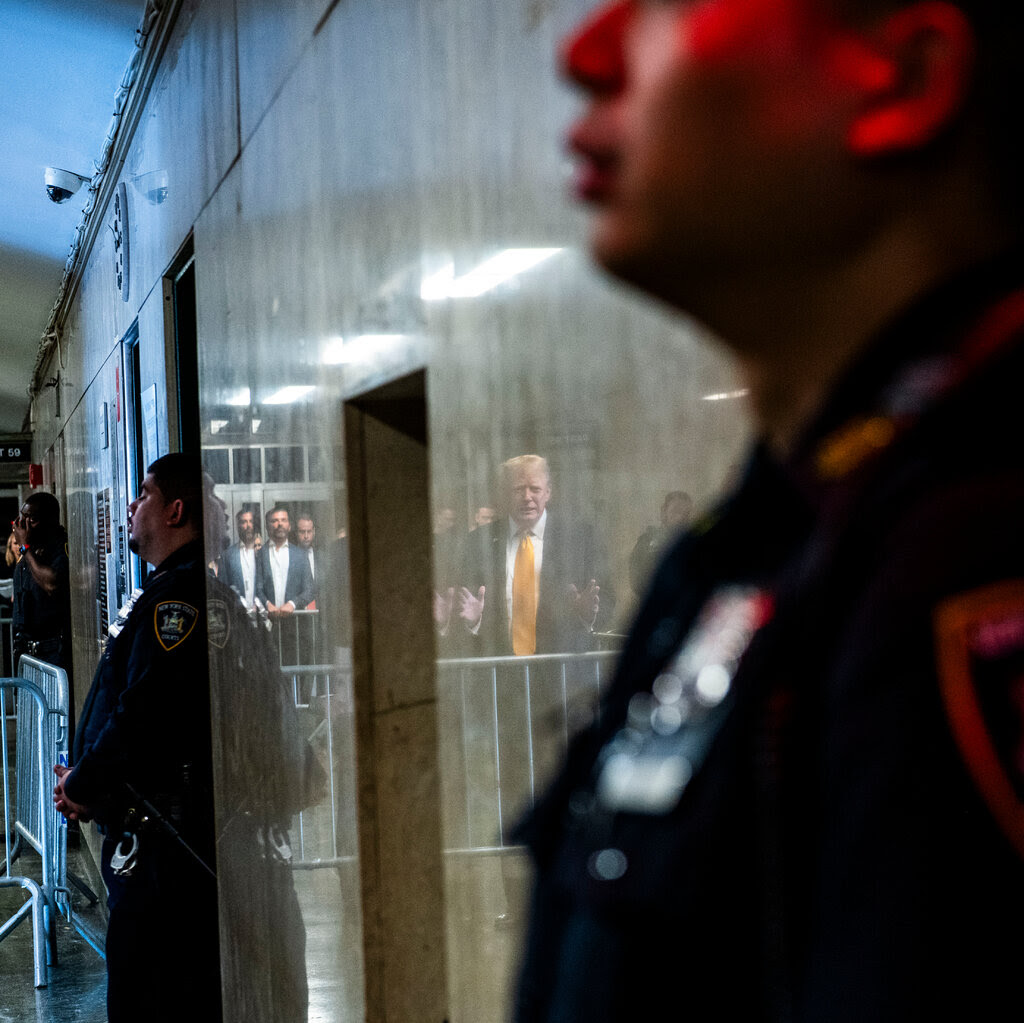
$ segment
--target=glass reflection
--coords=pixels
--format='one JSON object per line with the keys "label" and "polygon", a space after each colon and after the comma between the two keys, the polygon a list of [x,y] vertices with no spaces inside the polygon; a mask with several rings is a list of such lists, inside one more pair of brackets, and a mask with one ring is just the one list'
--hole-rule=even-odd
{"label": "glass reflection", "polygon": [[[219,899],[230,911],[222,915],[225,982],[247,1020],[306,1021],[309,1004],[305,955],[306,933],[293,875],[293,818],[323,801],[329,777],[309,742],[292,695],[281,673],[278,656],[270,637],[270,619],[252,594],[258,584],[253,511],[242,509],[235,516],[238,541],[224,550],[208,580],[208,630],[217,781],[221,797],[217,802],[217,846]],[[212,491],[213,480],[207,476],[207,552],[222,548],[222,522],[227,516],[227,504]],[[243,590],[237,591],[227,582],[236,569]]]}

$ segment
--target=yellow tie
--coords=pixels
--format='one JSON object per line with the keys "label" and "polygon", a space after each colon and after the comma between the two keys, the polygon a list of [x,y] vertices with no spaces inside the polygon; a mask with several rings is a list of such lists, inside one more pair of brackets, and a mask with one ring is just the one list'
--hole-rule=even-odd
{"label": "yellow tie", "polygon": [[514,566],[512,593],[512,646],[515,655],[530,655],[536,652],[536,630],[537,598],[533,544],[528,533],[524,533],[517,551]]}

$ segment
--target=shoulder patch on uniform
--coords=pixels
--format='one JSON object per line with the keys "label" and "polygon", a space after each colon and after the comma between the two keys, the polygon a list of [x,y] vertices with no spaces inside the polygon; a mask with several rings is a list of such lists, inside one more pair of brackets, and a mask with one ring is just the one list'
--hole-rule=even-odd
{"label": "shoulder patch on uniform", "polygon": [[230,633],[230,619],[227,603],[222,600],[213,598],[208,600],[207,608],[208,624],[208,642],[220,649],[226,646]]}
{"label": "shoulder patch on uniform", "polygon": [[198,610],[192,605],[178,601],[164,601],[156,605],[154,613],[155,632],[162,647],[167,651],[172,650],[183,642],[193,630],[198,619]]}
{"label": "shoulder patch on uniform", "polygon": [[960,594],[944,602],[936,611],[937,664],[944,702],[951,727],[968,768],[999,825],[1024,857],[1024,580],[1015,580]]}

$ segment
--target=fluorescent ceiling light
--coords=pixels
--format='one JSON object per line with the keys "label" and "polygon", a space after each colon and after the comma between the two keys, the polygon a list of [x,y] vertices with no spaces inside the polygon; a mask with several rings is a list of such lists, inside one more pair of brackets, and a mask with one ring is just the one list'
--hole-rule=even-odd
{"label": "fluorescent ceiling light", "polygon": [[263,403],[267,405],[286,404],[290,404],[295,402],[304,397],[315,389],[313,386],[290,385],[281,388],[266,398]]}
{"label": "fluorescent ceiling light", "polygon": [[226,404],[230,406],[244,407],[249,405],[251,401],[251,393],[249,388],[245,387],[237,390],[228,397]]}
{"label": "fluorescent ceiling light", "polygon": [[449,263],[440,271],[425,279],[421,286],[421,298],[426,301],[439,300],[449,298],[471,298],[480,296],[545,261],[563,250],[559,248],[511,248],[503,250],[467,273],[456,278],[453,264]]}
{"label": "fluorescent ceiling light", "polygon": [[737,399],[747,396],[749,392],[747,388],[725,392],[721,392],[709,394],[702,396],[702,400],[709,401],[719,401]]}

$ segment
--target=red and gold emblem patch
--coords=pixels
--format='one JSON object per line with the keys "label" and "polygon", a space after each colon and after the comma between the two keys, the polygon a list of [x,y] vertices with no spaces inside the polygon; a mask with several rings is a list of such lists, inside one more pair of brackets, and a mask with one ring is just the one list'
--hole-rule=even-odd
{"label": "red and gold emblem patch", "polygon": [[958,745],[980,791],[1004,832],[1024,856],[1024,579],[1000,583],[951,598],[936,610],[938,670],[946,709]]}

